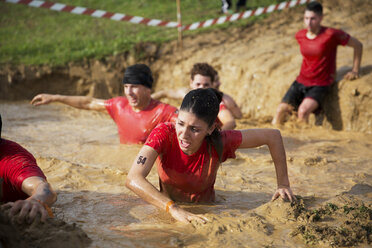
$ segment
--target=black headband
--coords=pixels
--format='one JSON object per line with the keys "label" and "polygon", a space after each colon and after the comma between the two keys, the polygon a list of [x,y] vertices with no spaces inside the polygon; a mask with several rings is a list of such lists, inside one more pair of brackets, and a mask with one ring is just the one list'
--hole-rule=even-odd
{"label": "black headband", "polygon": [[127,67],[125,71],[123,80],[123,84],[140,84],[151,89],[152,88],[153,80],[152,73],[149,67],[143,64],[138,64],[131,66]]}

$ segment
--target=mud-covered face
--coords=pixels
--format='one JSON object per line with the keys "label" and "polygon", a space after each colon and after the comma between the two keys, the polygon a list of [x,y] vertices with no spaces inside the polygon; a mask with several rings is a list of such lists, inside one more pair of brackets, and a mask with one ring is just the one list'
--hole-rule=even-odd
{"label": "mud-covered face", "polygon": [[188,155],[191,155],[197,151],[200,147],[204,139],[207,135],[211,134],[214,128],[213,124],[210,128],[206,122],[196,117],[196,115],[190,112],[180,110],[176,124],[176,131],[179,144],[180,147],[183,152]]}
{"label": "mud-covered face", "polygon": [[192,89],[205,88],[212,88],[213,86],[211,79],[209,76],[205,76],[198,74],[197,73],[192,81],[191,79],[190,86]]}
{"label": "mud-covered face", "polygon": [[151,89],[145,86],[138,84],[124,84],[124,92],[127,98],[130,105],[133,109],[133,110],[138,111],[143,109],[147,107],[151,99]]}
{"label": "mud-covered face", "polygon": [[312,11],[306,10],[304,14],[304,23],[307,30],[311,32],[316,34],[319,30],[321,26],[322,17],[324,16],[320,15],[319,15]]}

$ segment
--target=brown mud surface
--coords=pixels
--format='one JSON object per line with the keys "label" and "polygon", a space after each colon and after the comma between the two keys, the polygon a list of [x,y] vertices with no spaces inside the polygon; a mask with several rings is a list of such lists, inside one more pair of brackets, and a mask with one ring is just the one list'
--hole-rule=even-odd
{"label": "brown mud surface", "polygon": [[88,247],[91,241],[85,233],[75,224],[68,224],[62,220],[54,219],[48,219],[44,224],[36,221],[31,224],[24,224],[26,223],[19,224],[15,218],[9,218],[8,209],[3,206],[0,209],[0,243],[5,247],[30,248],[34,247],[45,248],[51,247],[58,248],[63,248],[67,247],[72,248],[77,248]]}
{"label": "brown mud surface", "polygon": [[[204,214],[211,220],[205,225],[184,225],[176,222],[164,212],[148,204],[126,189],[124,184],[128,170],[140,146],[120,145],[115,124],[107,114],[78,110],[60,104],[32,107],[28,102],[35,94],[43,92],[77,95],[89,95],[105,99],[122,93],[121,80],[125,67],[136,62],[146,62],[152,67],[157,82],[155,90],[184,86],[188,84],[191,65],[196,62],[209,62],[219,70],[222,83],[221,89],[235,98],[243,110],[244,118],[238,121],[238,128],[270,127],[270,120],[283,94],[299,72],[301,56],[293,34],[302,27],[303,7],[278,12],[255,24],[242,28],[233,28],[185,38],[183,53],[179,53],[174,42],[160,46],[140,43],[133,54],[125,54],[96,61],[89,60],[58,68],[17,66],[7,65],[0,67],[0,112],[3,118],[3,137],[18,142],[33,153],[58,195],[58,200],[53,207],[57,219],[76,224],[92,239],[91,247],[321,247],[371,247],[372,162],[372,59],[372,1],[352,0],[324,0],[325,11],[324,24],[343,29],[364,43],[361,77],[354,81],[341,80],[335,85],[321,115],[312,118],[308,126],[300,126],[292,119],[281,128],[287,153],[287,159],[292,187],[300,202],[292,204],[280,200],[269,202],[276,185],[274,169],[267,147],[237,151],[237,159],[225,162],[218,172],[216,183],[217,202],[213,204],[182,206],[193,212]],[[339,47],[338,52],[338,79],[352,67],[352,48]],[[152,170],[147,179],[155,185],[159,185],[156,170]],[[145,59],[136,60],[135,52],[145,53]]]}

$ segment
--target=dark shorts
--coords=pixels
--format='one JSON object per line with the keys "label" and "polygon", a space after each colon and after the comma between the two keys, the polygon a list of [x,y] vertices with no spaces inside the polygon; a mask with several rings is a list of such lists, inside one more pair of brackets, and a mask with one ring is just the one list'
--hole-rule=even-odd
{"label": "dark shorts", "polygon": [[325,97],[328,93],[330,88],[330,86],[315,86],[307,87],[302,84],[297,82],[295,80],[288,90],[282,100],[282,102],[287,103],[298,109],[299,106],[305,98],[310,98],[314,99],[321,107],[321,103]]}

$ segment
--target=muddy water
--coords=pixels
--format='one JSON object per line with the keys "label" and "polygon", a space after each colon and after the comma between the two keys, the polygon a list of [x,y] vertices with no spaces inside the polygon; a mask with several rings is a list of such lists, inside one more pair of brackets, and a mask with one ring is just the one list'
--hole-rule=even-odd
{"label": "muddy water", "polygon": [[[124,184],[128,170],[140,146],[120,145],[115,125],[107,114],[78,110],[58,104],[47,105],[36,108],[25,102],[0,102],[0,111],[3,117],[3,137],[18,142],[32,152],[52,185],[58,191],[58,200],[53,208],[58,218],[70,223],[74,222],[85,231],[92,240],[91,247],[200,247],[213,246],[242,247],[306,247],[305,242],[301,235],[294,236],[291,234],[299,224],[290,214],[293,209],[289,204],[279,201],[269,202],[276,185],[274,169],[267,148],[240,150],[237,154],[237,159],[225,162],[219,171],[216,183],[217,202],[213,204],[183,206],[193,212],[206,214],[210,220],[209,224],[200,226],[196,224],[184,225],[176,222],[163,211],[159,210],[140,199],[125,188]],[[368,206],[372,201],[371,183],[372,179],[372,134],[333,131],[314,126],[300,127],[290,123],[281,129],[287,152],[289,172],[292,187],[296,194],[304,198],[308,209],[320,206],[325,201],[334,199],[337,195],[350,190]],[[238,128],[264,127],[269,125],[244,119],[238,123]],[[158,182],[157,172],[153,169],[148,178],[155,186]],[[331,243],[321,243],[320,247],[329,247]],[[359,247],[369,247],[365,241]]]}

